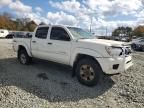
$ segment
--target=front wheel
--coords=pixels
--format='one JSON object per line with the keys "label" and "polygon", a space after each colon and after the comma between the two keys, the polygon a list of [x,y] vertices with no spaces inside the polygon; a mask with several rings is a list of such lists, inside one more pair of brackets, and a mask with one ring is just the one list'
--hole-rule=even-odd
{"label": "front wheel", "polygon": [[18,60],[19,60],[21,64],[25,64],[25,65],[30,63],[31,59],[31,57],[29,57],[29,56],[26,51],[27,50],[20,50],[18,53]]}
{"label": "front wheel", "polygon": [[76,72],[77,78],[81,84],[83,84],[89,86],[93,86],[97,84],[98,83],[101,72],[102,72],[100,67],[97,62],[92,59],[88,58],[89,59],[83,59],[79,61],[76,67]]}

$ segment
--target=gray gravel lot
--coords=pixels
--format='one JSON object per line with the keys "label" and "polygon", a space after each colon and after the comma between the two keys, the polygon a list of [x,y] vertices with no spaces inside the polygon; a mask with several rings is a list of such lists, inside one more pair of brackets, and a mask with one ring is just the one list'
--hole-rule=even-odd
{"label": "gray gravel lot", "polygon": [[[77,79],[71,77],[71,70],[69,67],[54,63],[46,61],[39,60],[35,60],[31,65],[26,66],[22,65],[17,61],[16,57],[16,53],[13,52],[12,47],[12,43],[11,45],[12,40],[0,39],[0,108],[77,108],[75,107],[82,108],[144,108],[144,52],[134,52],[133,55],[134,66],[122,73],[118,75],[111,76],[103,75],[101,81],[97,86],[89,88],[78,83]],[[44,79],[43,76],[47,76]]]}

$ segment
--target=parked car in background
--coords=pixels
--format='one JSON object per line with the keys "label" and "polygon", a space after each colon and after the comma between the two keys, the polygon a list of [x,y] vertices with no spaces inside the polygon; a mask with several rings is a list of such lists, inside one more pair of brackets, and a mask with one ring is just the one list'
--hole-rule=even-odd
{"label": "parked car in background", "polygon": [[109,74],[114,74],[119,73],[124,71],[133,65],[132,61],[131,50],[129,46],[125,45],[125,43],[123,42],[112,41],[112,40],[97,39],[90,33],[80,28],[74,27],[69,27],[62,25],[41,25],[36,28],[34,33],[33,34],[32,38],[17,38],[17,37],[13,39],[13,45],[14,51],[16,51],[18,56],[18,60],[19,60],[21,64],[29,64],[32,59],[33,58],[37,58],[51,61],[56,62],[63,64],[68,65],[73,68],[73,75],[76,75],[79,82],[88,86],[92,86],[97,84],[99,80],[100,76],[103,72]]}
{"label": "parked car in background", "polygon": [[140,38],[133,40],[131,44],[131,46],[133,50],[137,50],[144,51],[144,38]]}
{"label": "parked car in background", "polygon": [[124,36],[126,37],[122,37],[120,40],[124,42],[129,42],[130,40],[128,36]]}
{"label": "parked car in background", "polygon": [[32,38],[33,32],[27,32],[27,35],[26,33],[25,38]]}
{"label": "parked car in background", "polygon": [[31,38],[33,33],[32,32],[21,31],[13,33],[16,35],[13,37],[20,38]]}
{"label": "parked car in background", "polygon": [[120,41],[120,37],[119,36],[115,36],[112,38],[116,41]]}
{"label": "parked car in background", "polygon": [[139,40],[144,39],[144,37],[138,37],[140,38],[136,38],[132,39],[132,43],[138,42]]}
{"label": "parked car in background", "polygon": [[4,38],[11,39],[15,36],[14,35],[13,33],[10,33]]}
{"label": "parked car in background", "polygon": [[13,37],[20,38],[28,38],[29,36],[28,37],[29,33],[30,32],[24,32],[26,31],[22,32],[24,31],[21,31],[13,33],[16,35]]}
{"label": "parked car in background", "polygon": [[9,31],[5,29],[0,29],[0,38],[5,38],[9,33]]}

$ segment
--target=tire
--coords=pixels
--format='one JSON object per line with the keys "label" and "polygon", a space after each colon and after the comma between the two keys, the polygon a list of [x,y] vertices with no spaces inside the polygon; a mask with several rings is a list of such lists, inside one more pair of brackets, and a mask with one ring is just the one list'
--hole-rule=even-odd
{"label": "tire", "polygon": [[93,86],[97,84],[100,78],[100,73],[101,75],[102,71],[98,63],[92,59],[90,58],[85,58],[87,59],[82,59],[77,63],[76,70],[76,75],[79,82],[84,85],[89,86]]}
{"label": "tire", "polygon": [[29,56],[26,51],[27,50],[21,50],[19,51],[18,52],[18,59],[21,64],[27,65],[31,62],[32,58],[30,57]]}

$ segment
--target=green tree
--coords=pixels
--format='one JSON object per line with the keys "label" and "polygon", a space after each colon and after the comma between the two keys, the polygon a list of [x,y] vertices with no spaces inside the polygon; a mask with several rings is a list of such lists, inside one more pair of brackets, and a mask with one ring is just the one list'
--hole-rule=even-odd
{"label": "green tree", "polygon": [[112,36],[119,36],[123,34],[125,36],[130,36],[131,35],[133,30],[132,29],[131,27],[125,27],[121,26],[123,27],[119,27],[115,29],[112,33]]}

